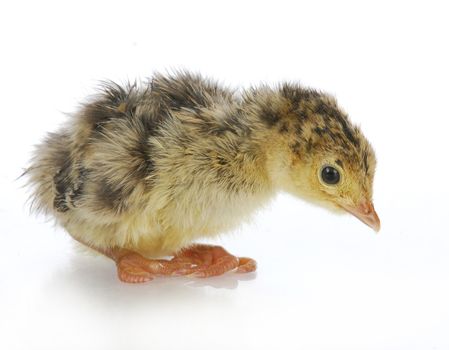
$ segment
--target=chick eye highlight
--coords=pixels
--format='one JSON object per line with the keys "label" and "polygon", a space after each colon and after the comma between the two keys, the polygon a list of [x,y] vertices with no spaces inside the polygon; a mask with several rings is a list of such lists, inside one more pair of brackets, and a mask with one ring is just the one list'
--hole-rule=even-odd
{"label": "chick eye highlight", "polygon": [[331,166],[324,166],[321,172],[321,177],[323,181],[327,184],[333,185],[337,184],[340,180],[340,174],[338,170]]}

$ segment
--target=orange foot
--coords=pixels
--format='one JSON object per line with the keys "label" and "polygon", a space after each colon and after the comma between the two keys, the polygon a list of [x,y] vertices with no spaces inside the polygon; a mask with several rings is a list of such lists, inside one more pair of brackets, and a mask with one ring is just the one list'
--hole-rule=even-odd
{"label": "orange foot", "polygon": [[145,258],[139,254],[131,251],[121,251],[115,257],[119,279],[124,282],[131,283],[141,283],[149,281],[153,279],[157,276],[177,276],[188,275],[202,278],[216,276],[235,269],[239,273],[245,273],[255,271],[257,265],[254,259],[246,258],[239,258],[230,254],[221,247],[209,245],[197,244],[185,249],[184,249],[170,260],[158,259],[149,259]]}
{"label": "orange foot", "polygon": [[190,264],[191,266],[176,272],[180,274],[187,274],[196,277],[204,278],[221,275],[229,271],[234,270],[239,273],[245,273],[255,271],[257,267],[257,264],[255,260],[248,258],[236,257],[227,252],[224,248],[217,246],[201,244],[196,244],[188,248],[182,250],[170,261],[182,264]]}
{"label": "orange foot", "polygon": [[149,281],[153,279],[157,276],[168,276],[181,275],[182,271],[186,271],[190,268],[192,268],[192,264],[188,262],[174,261],[174,259],[170,260],[158,259],[148,259],[135,252],[129,251],[124,251],[115,259],[116,261],[118,276],[121,281],[129,283],[141,283]]}

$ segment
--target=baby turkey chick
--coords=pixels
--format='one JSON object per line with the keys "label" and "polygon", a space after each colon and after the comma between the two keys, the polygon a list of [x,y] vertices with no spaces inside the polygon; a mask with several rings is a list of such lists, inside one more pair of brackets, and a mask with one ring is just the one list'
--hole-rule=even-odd
{"label": "baby turkey chick", "polygon": [[[210,237],[234,228],[281,190],[338,211],[347,210],[377,231],[381,225],[372,203],[372,190],[375,162],[373,149],[357,127],[353,126],[331,96],[293,84],[283,84],[277,88],[263,87],[246,91],[239,95],[197,75],[178,73],[170,76],[155,75],[146,86],[106,84],[101,93],[89,102],[58,132],[49,134],[44,142],[38,146],[27,173],[34,188],[34,208],[54,217],[74,239],[114,260],[121,280],[125,282],[144,282],[163,275],[193,275],[199,277],[216,276],[234,269],[238,272],[254,271],[257,265],[253,259],[235,257],[220,247],[191,243],[200,237]],[[169,260],[160,258],[164,256],[174,256]]]}

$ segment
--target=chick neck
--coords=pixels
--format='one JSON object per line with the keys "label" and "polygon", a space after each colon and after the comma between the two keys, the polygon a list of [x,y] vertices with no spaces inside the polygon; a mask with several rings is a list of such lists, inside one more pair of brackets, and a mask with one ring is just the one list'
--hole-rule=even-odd
{"label": "chick neck", "polygon": [[[311,144],[306,141],[309,134],[319,126],[319,121],[311,106],[324,97],[320,93],[315,96],[311,93],[305,98],[301,97],[294,100],[286,97],[283,91],[264,87],[260,89],[254,90],[247,94],[244,98],[243,108],[246,112],[252,131],[250,142],[254,144],[265,160],[263,171],[268,179],[273,190],[278,191],[294,192],[294,186],[292,182],[291,173],[292,165],[296,168],[305,168],[310,161],[313,151]],[[302,116],[298,117],[298,110],[302,110]],[[309,94],[305,89],[299,93]]]}

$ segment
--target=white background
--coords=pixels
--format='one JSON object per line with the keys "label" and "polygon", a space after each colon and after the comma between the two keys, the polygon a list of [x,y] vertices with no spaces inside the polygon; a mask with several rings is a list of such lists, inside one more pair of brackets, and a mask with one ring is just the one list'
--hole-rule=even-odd
{"label": "white background", "polygon": [[[449,232],[447,223],[449,194],[448,137],[449,23],[444,1],[309,1],[258,1],[253,3],[240,1],[87,2],[79,1],[13,1],[0,4],[0,144],[0,349],[214,349],[449,349]],[[109,78],[121,82],[173,68],[186,68],[218,79],[233,87],[254,85],[260,82],[297,81],[333,93],[374,145],[379,161],[375,184],[375,204],[382,221],[382,231],[376,235],[353,217],[334,215],[283,194],[255,217],[253,223],[216,241],[237,255],[247,255],[259,260],[258,273],[241,277],[233,274],[208,280],[160,279],[145,285],[119,284],[112,262],[80,253],[63,231],[44,218],[29,216],[21,181],[14,181],[28,161],[33,144],[38,143],[47,131],[55,130],[93,89],[98,80]]]}

